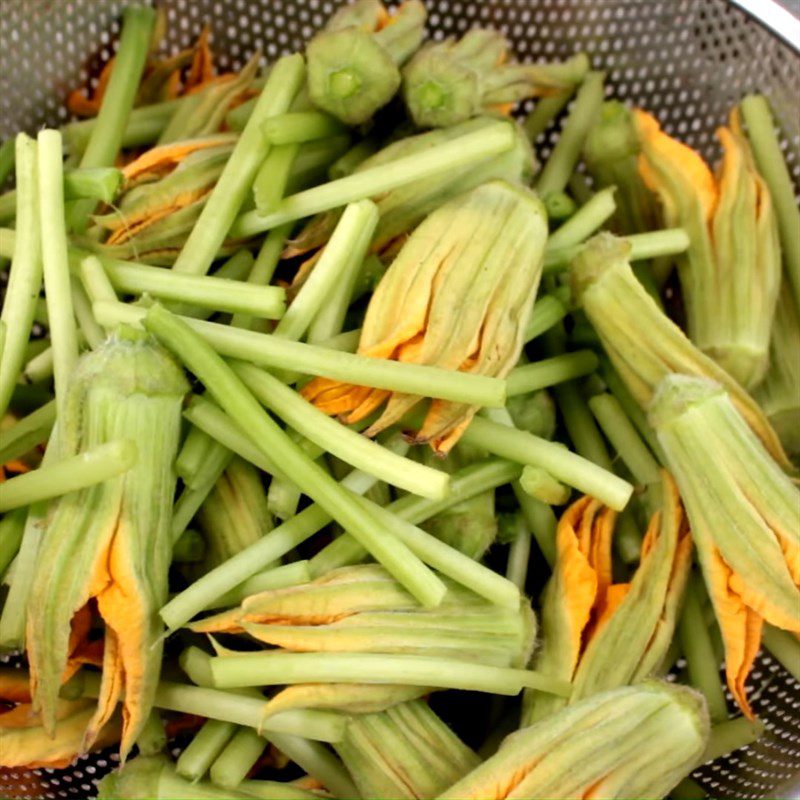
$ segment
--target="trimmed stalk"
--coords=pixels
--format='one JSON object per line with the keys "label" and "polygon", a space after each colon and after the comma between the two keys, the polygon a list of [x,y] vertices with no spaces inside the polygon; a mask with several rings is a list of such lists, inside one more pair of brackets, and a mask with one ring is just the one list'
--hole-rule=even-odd
{"label": "trimmed stalk", "polygon": [[127,471],[137,462],[137,452],[134,443],[126,440],[118,440],[99,445],[93,449],[60,460],[53,464],[41,466],[35,470],[15,476],[0,484],[0,513],[47,500],[101,483]]}
{"label": "trimmed stalk", "polygon": [[281,59],[273,67],[256,105],[226,165],[205,205],[197,222],[173,266],[173,271],[199,275],[207,273],[226,237],[240,238],[231,227],[245,200],[259,167],[269,151],[269,142],[265,141],[261,131],[261,124],[267,118],[287,111],[305,76],[305,67],[302,56],[296,54]]}
{"label": "trimmed stalk", "polygon": [[591,374],[597,369],[599,362],[597,355],[592,350],[583,350],[575,352],[566,353],[546,359],[517,367],[510,373],[507,379],[507,393],[509,397],[525,394]]}
{"label": "trimmed stalk", "polygon": [[235,238],[252,236],[285,223],[378,195],[420,179],[465,169],[478,162],[511,149],[514,144],[514,130],[509,122],[497,122],[428,149],[350,175],[287,197],[273,213],[262,216],[255,210],[241,215],[232,226],[230,235]]}
{"label": "trimmed stalk", "polygon": [[[237,329],[224,325],[185,318],[180,319],[220,355],[276,369],[294,371],[387,390],[488,407],[502,407],[505,403],[505,381],[497,378],[384,359],[378,359],[287,340],[275,336]],[[121,324],[140,325],[147,314],[147,310],[120,303],[101,303],[92,306],[96,317],[101,324]]]}

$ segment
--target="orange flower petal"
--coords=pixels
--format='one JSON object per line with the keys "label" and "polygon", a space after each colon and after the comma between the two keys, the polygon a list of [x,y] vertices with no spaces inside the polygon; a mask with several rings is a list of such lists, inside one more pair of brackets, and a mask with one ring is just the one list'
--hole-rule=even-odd
{"label": "orange flower petal", "polygon": [[733,574],[715,547],[708,555],[704,567],[706,581],[720,627],[726,654],[726,676],[728,686],[737,703],[747,717],[753,720],[754,716],[746,695],[745,683],[760,647],[761,633],[763,621],[760,615],[746,605],[742,598],[733,588],[731,580]]}

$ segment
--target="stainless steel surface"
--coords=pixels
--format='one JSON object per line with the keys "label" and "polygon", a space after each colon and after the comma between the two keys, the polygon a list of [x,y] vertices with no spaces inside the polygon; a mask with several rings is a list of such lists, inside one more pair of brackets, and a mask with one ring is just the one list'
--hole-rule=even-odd
{"label": "stainless steel surface", "polygon": [[[586,49],[596,65],[606,70],[613,95],[654,111],[668,129],[715,161],[719,153],[713,130],[725,120],[730,106],[751,90],[769,96],[784,134],[782,143],[796,185],[800,188],[800,64],[798,28],[772,0],[736,0],[766,20],[763,24],[726,0],[426,0],[435,39],[479,25],[497,26],[510,37],[521,60],[553,59]],[[0,137],[67,120],[62,101],[67,91],[80,83],[111,55],[124,0],[2,0],[0,19]],[[750,678],[754,710],[766,723],[766,734],[758,743],[703,767],[694,775],[713,798],[800,797],[800,686],[767,653],[762,653]],[[167,46],[171,51],[192,41],[205,22],[210,23],[220,67],[237,66],[258,47],[267,60],[299,48],[338,4],[325,0],[160,0],[170,19]],[[107,753],[83,758],[70,770],[0,775],[0,796],[62,798],[91,796],[93,782],[113,766],[114,757]],[[539,144],[544,157],[556,133],[548,131]]]}

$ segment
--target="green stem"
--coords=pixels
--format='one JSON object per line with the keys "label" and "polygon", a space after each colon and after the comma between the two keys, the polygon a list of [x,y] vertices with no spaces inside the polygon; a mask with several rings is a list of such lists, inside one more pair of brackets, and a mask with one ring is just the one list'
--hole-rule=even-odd
{"label": "green stem", "polygon": [[800,309],[800,235],[800,209],[797,204],[794,185],[780,146],[768,101],[762,95],[750,95],[742,101],[741,108],[757,166],[769,188],[777,219],[785,268],[793,293],[796,306]]}
{"label": "green stem", "polygon": [[[336,713],[313,710],[295,710],[287,711],[264,718],[265,699],[247,694],[229,692],[170,681],[161,681],[155,689],[154,706],[166,710],[206,717],[261,730],[305,737],[316,741],[333,742],[340,741],[344,734],[346,722],[344,717]],[[83,696],[96,698],[99,694],[100,680],[99,673],[83,673]]]}
{"label": "green stem", "polygon": [[[75,169],[64,173],[63,196],[65,200],[92,199],[106,203],[112,202],[116,196],[122,181],[122,172],[114,167],[102,167],[99,168]],[[0,195],[0,221],[8,221],[15,219],[17,194],[15,190],[11,190]],[[14,140],[7,140],[13,145]]]}
{"label": "green stem", "polygon": [[532,392],[577,378],[591,374],[597,369],[599,362],[597,355],[592,350],[582,350],[567,353],[517,367],[510,373],[507,379],[507,393],[509,397]]}
{"label": "green stem", "polygon": [[524,592],[526,583],[530,558],[531,534],[522,515],[516,514],[516,534],[509,548],[506,572],[506,578],[514,584],[520,592]]}
{"label": "green stem", "polygon": [[321,782],[336,797],[358,799],[360,795],[343,763],[327,748],[317,742],[287,734],[270,733],[270,739],[273,744],[307,773]]}
{"label": "green stem", "polygon": [[528,433],[476,416],[462,436],[462,442],[481,448],[502,458],[542,468],[564,483],[597,498],[613,509],[620,510],[625,507],[633,491],[633,486],[607,470],[572,452],[562,445],[554,443]]}
{"label": "green stem", "polygon": [[795,679],[800,683],[800,642],[790,633],[765,623],[762,636],[764,645],[770,652]]}
{"label": "green stem", "polygon": [[0,446],[0,464],[4,464],[27,453],[34,447],[46,441],[54,425],[56,416],[56,407],[55,400],[47,403],[20,420],[12,426],[2,431],[2,446]]}
{"label": "green stem", "polygon": [[5,185],[8,178],[14,169],[15,165],[15,144],[13,138],[8,138],[0,146],[0,188]]}
{"label": "green stem", "polygon": [[444,658],[412,655],[396,655],[365,653],[326,653],[323,659],[316,653],[260,652],[211,658],[212,679],[217,687],[232,688],[271,685],[291,685],[303,683],[364,683],[386,685],[410,685],[487,692],[506,695],[516,695],[524,688],[533,688],[568,698],[571,690],[569,682],[543,675],[532,670],[497,667]]}
{"label": "green stem", "polygon": [[322,251],[322,255],[308,278],[275,329],[276,336],[293,340],[300,339],[316,315],[325,305],[338,282],[342,280],[342,276],[354,272],[353,262],[362,263],[379,218],[377,206],[369,200],[363,200],[347,206],[332,235]]}
{"label": "green stem", "polygon": [[574,92],[570,90],[539,99],[534,108],[525,119],[523,126],[531,142],[535,143],[569,102]]}
{"label": "green stem", "polygon": [[264,738],[251,728],[241,728],[236,732],[210,767],[210,778],[212,782],[227,789],[236,789],[259,759],[267,744]]}
{"label": "green stem", "polygon": [[555,397],[571,442],[577,453],[607,471],[612,472],[612,462],[602,436],[585,401],[574,384],[565,384],[554,389]]}
{"label": "green stem", "polygon": [[[437,501],[408,495],[388,505],[385,509],[402,520],[417,525],[446,510],[486,491],[508,483],[518,477],[521,470],[516,464],[498,459],[470,466],[451,476],[450,493],[442,500]],[[350,536],[345,534],[340,536],[311,559],[309,563],[312,577],[317,577],[339,567],[363,561],[368,553]]]}
{"label": "green stem", "polygon": [[[145,65],[156,15],[152,8],[140,6],[129,6],[124,12],[122,30],[111,73],[102,102],[80,162],[80,168],[109,167],[113,165],[122,145],[123,136],[134,104],[136,94]],[[68,220],[70,228],[83,232],[90,214],[96,203],[92,200],[77,201],[69,211]]]}
{"label": "green stem", "polygon": [[267,319],[279,319],[285,311],[285,291],[282,287],[260,285],[211,276],[199,276],[179,274],[156,267],[116,262],[106,264],[106,270],[113,285],[120,291],[135,294],[148,293],[160,299],[178,301],[217,311],[240,313]]}
{"label": "green stem", "polygon": [[252,236],[282,224],[368,198],[377,196],[420,179],[465,169],[478,162],[511,149],[514,143],[514,131],[508,122],[497,122],[426,150],[357,172],[286,198],[275,212],[262,217],[257,211],[248,212],[238,217],[231,230],[231,236],[238,238]]}
{"label": "green stem", "polygon": [[559,192],[561,193],[552,194],[545,198],[545,206],[549,222],[563,222],[573,216],[579,207],[567,192]]}
{"label": "green stem", "polygon": [[519,608],[520,596],[515,585],[502,576],[392,512],[390,507],[386,508],[377,505],[364,498],[360,498],[364,508],[369,510],[381,523],[384,530],[391,533],[404,543],[427,564],[434,568],[439,572],[495,604],[508,608],[515,609]]}
{"label": "green stem", "polygon": [[18,134],[16,141],[16,179],[19,198],[12,260],[0,318],[5,325],[6,332],[4,346],[0,356],[0,419],[4,416],[19,377],[42,282],[42,274],[37,153],[37,143],[24,134]]}
{"label": "green stem", "polygon": [[224,471],[232,459],[232,451],[217,442],[212,442],[206,454],[200,469],[195,474],[191,486],[186,486],[174,506],[171,527],[171,541],[175,544],[186,529]]}
{"label": "green stem", "polygon": [[525,330],[524,338],[526,343],[533,340],[565,318],[569,311],[568,305],[560,298],[553,294],[549,294],[537,299]]}
{"label": "green stem", "polygon": [[335,118],[323,112],[317,111],[297,111],[279,115],[266,120],[262,125],[262,133],[273,146],[301,143],[333,136],[343,132],[347,129]]}
{"label": "green stem", "polygon": [[267,502],[269,511],[277,518],[282,520],[289,519],[297,513],[297,508],[302,494],[295,484],[285,479],[273,478],[269,485]]}
{"label": "green stem", "polygon": [[352,174],[358,167],[362,163],[377,152],[378,148],[378,141],[374,138],[368,137],[356,144],[334,162],[330,167],[328,173],[330,180],[334,180],[345,177]]}
{"label": "green stem", "polygon": [[208,719],[180,755],[176,763],[176,771],[178,775],[193,782],[201,779],[221,752],[236,730],[236,726],[232,723],[213,719]]}
{"label": "green stem", "polygon": [[58,461],[51,465],[44,465],[35,470],[11,478],[0,484],[0,512],[48,500],[105,481],[130,469],[136,462],[137,454],[135,445],[131,441],[119,440],[103,444],[93,449]]}
{"label": "green stem", "polygon": [[280,465],[280,472],[288,477],[363,544],[370,552],[409,592],[426,605],[436,605],[444,589],[443,584],[405,545],[393,538],[382,536],[370,515],[365,513],[359,502],[306,454],[266,413],[236,375],[214,351],[181,320],[158,305],[148,310],[145,327],[171,349],[201,381],[225,411],[252,436],[263,453]]}
{"label": "green stem", "polygon": [[[155,143],[177,109],[192,95],[136,108],[131,111],[124,128],[120,144],[120,148],[134,148]],[[82,155],[97,124],[97,117],[70,123],[60,128],[71,157]]]}
{"label": "green stem", "polygon": [[566,188],[568,180],[578,161],[584,141],[600,110],[604,95],[604,73],[590,70],[579,89],[573,107],[563,126],[558,140],[543,168],[536,185],[536,191],[545,198],[548,194],[562,191]]}
{"label": "green stem", "polygon": [[553,250],[578,244],[584,241],[601,227],[613,214],[616,209],[616,204],[614,198],[615,187],[608,187],[598,192],[585,204],[566,222],[557,229],[548,239],[547,246]]}
{"label": "green stem", "polygon": [[738,718],[718,723],[711,727],[710,736],[701,762],[714,761],[758,740],[765,730],[764,724],[758,720],[750,720],[745,717]]}
{"label": "green stem", "polygon": [[357,350],[361,335],[361,329],[360,328],[340,333],[322,341],[314,342],[314,344],[334,350],[353,353]]}
{"label": "green stem", "polygon": [[286,144],[282,145],[273,145],[257,173],[253,183],[253,193],[258,213],[267,214],[276,209],[286,193],[286,187],[291,173],[292,167],[299,150],[299,144]]}
{"label": "green stem", "polygon": [[556,560],[556,539],[557,519],[551,506],[528,495],[520,486],[519,481],[515,481],[512,486],[516,498],[529,529],[535,539],[540,550],[548,565],[552,569]]}
{"label": "green stem", "polygon": [[549,505],[564,505],[569,500],[570,490],[546,471],[538,467],[525,466],[519,483],[525,493],[540,501]]}
{"label": "green stem", "polygon": [[[197,320],[183,319],[186,324],[220,355],[272,368],[325,377],[349,383],[436,398],[472,405],[499,407],[505,406],[505,381],[497,378],[384,359],[376,359],[313,345],[290,341],[275,336],[237,329],[224,325]],[[102,324],[142,324],[147,310],[124,304],[98,303],[93,306],[96,319]]]}
{"label": "green stem", "polygon": [[191,528],[186,528],[174,544],[172,551],[172,561],[178,563],[198,563],[202,561],[206,558],[208,547],[205,539],[201,533]]}
{"label": "green stem", "polygon": [[206,433],[194,426],[190,426],[189,431],[175,460],[175,471],[178,477],[190,488],[194,488],[194,478],[206,458],[213,440]]}
{"label": "green stem", "polygon": [[302,56],[296,54],[281,59],[273,66],[256,105],[226,165],[205,205],[199,218],[173,266],[173,271],[199,275],[206,274],[229,232],[234,238],[241,238],[231,227],[244,202],[259,168],[268,153],[270,145],[262,136],[261,125],[265,119],[287,111],[305,76],[305,66]]}
{"label": "green stem", "polygon": [[27,513],[25,509],[19,509],[4,516],[0,521],[0,579],[16,556],[21,544],[24,530]]}
{"label": "green stem", "polygon": [[689,683],[705,696],[712,721],[723,721],[727,719],[728,712],[719,672],[719,663],[714,656],[712,644],[708,629],[703,619],[701,603],[698,594],[699,585],[696,575],[690,581],[686,588],[683,607],[678,626],[678,632],[684,656],[686,658]]}
{"label": "green stem", "polygon": [[[274,229],[268,233],[263,242],[247,278],[247,284],[251,286],[266,286],[270,284],[279,261],[286,241],[291,231],[291,223]],[[233,327],[249,329],[253,326],[253,318],[243,314],[234,314],[230,324]]]}
{"label": "green stem", "polygon": [[236,588],[216,599],[210,607],[223,607],[236,605],[249,596],[271,590],[304,584],[312,580],[308,560],[302,560],[269,569],[254,575],[241,583]]}
{"label": "green stem", "polygon": [[664,464],[665,458],[654,431],[648,422],[646,414],[636,401],[607,358],[601,358],[600,371],[602,378],[617,401],[628,419],[632,421],[641,436],[647,443],[650,449],[656,456],[659,463]]}
{"label": "green stem", "polygon": [[660,471],[658,463],[640,437],[635,427],[615,397],[607,392],[591,397],[588,402],[589,407],[598,423],[620,457],[630,471],[637,483],[644,486],[658,483],[660,479]]}
{"label": "green stem", "polygon": [[592,198],[594,191],[591,185],[587,174],[576,169],[571,175],[568,181],[568,187],[571,194],[580,205],[584,205]]}
{"label": "green stem", "polygon": [[[678,255],[686,251],[689,245],[689,237],[683,228],[670,228],[651,232],[634,234],[622,238],[631,245],[631,249],[628,257],[630,261],[637,261],[667,256]],[[548,247],[545,252],[545,260],[544,267],[545,271],[565,269],[583,249],[585,245],[582,243],[556,249]]]}
{"label": "green stem", "polygon": [[54,350],[49,346],[29,360],[25,365],[22,372],[22,377],[24,381],[30,384],[38,384],[51,379],[53,375],[54,365]]}
{"label": "green stem", "polygon": [[91,303],[103,301],[116,302],[118,298],[102,264],[96,256],[91,255],[81,260],[79,268],[81,281]]}
{"label": "green stem", "polygon": [[400,456],[345,426],[317,409],[269,373],[242,362],[234,362],[233,367],[235,372],[257,399],[294,429],[328,452],[357,468],[391,484],[424,497],[441,498],[447,494],[449,479],[446,473]]}
{"label": "green stem", "polygon": [[[21,651],[25,645],[25,628],[27,616],[27,608],[36,568],[37,557],[46,522],[49,503],[40,503],[28,510],[22,538],[14,567],[14,574],[0,616],[0,651]],[[40,467],[50,466],[57,459],[58,423],[56,422],[52,431]]]}
{"label": "green stem", "polygon": [[73,308],[78,325],[80,334],[91,349],[96,349],[106,340],[106,333],[93,317],[91,302],[80,281],[73,274],[71,283],[72,291]]}
{"label": "green stem", "polygon": [[161,716],[157,709],[152,709],[149,714],[143,728],[135,741],[139,751],[139,756],[144,757],[153,756],[161,752],[165,749],[167,742],[167,736]]}

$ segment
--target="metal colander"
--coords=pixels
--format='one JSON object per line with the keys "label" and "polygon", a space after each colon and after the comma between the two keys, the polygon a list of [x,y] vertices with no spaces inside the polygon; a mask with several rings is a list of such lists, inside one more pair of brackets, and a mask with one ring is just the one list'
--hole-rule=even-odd
{"label": "metal colander", "polygon": [[[582,49],[591,54],[594,66],[607,70],[610,90],[615,96],[653,110],[669,133],[677,135],[713,162],[720,157],[714,131],[726,118],[729,108],[747,92],[758,91],[768,95],[783,132],[782,144],[795,184],[800,188],[800,54],[781,38],[800,46],[799,25],[771,0],[736,0],[770,22],[775,31],[726,0],[426,0],[431,34],[437,39],[481,25],[499,27],[512,41],[520,60],[560,59]],[[0,16],[0,137],[68,120],[63,101],[66,92],[95,74],[112,53],[125,0],[2,0]],[[698,769],[694,776],[712,798],[800,797],[800,684],[764,651],[748,679],[753,708],[766,725],[765,735],[756,743]],[[210,24],[220,68],[238,67],[259,47],[266,61],[300,48],[339,4],[330,0],[157,0],[168,12],[167,46],[172,52],[191,43],[206,22]],[[83,757],[69,770],[0,770],[0,796],[19,798],[87,798],[94,794],[94,782],[115,766],[115,754],[108,752]],[[538,145],[545,158],[556,134],[550,129]]]}

